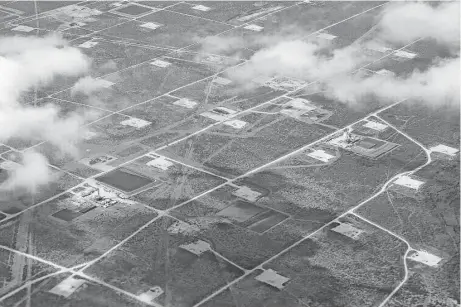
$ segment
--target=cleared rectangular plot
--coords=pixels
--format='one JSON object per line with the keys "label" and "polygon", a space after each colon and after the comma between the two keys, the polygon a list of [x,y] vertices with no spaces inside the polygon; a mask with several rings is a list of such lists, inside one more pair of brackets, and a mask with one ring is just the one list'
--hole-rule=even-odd
{"label": "cleared rectangular plot", "polygon": [[458,149],[448,146],[441,144],[440,144],[430,148],[428,149],[432,151],[432,152],[436,152],[448,155],[449,156],[455,156],[459,151],[459,149]]}
{"label": "cleared rectangular plot", "polygon": [[327,153],[323,150],[315,150],[307,155],[315,159],[319,160],[323,162],[327,162],[335,157]]}
{"label": "cleared rectangular plot", "polygon": [[77,278],[70,277],[64,280],[49,291],[51,293],[55,294],[59,296],[68,297],[75,291],[83,285],[84,285],[86,280]]}
{"label": "cleared rectangular plot", "polygon": [[[165,292],[153,300],[157,303],[164,305],[167,300],[174,305],[192,306],[211,293],[226,284],[227,280],[232,280],[243,274],[241,270],[217,257],[209,251],[205,251],[199,255],[190,252],[180,247],[180,246],[194,241],[182,235],[169,232],[168,228],[175,222],[170,218],[161,218],[129,240],[123,245],[123,249],[116,249],[101,261],[88,268],[85,273],[103,280],[122,289],[138,295],[155,286],[159,287]],[[116,267],[124,267],[124,270],[115,270]],[[166,238],[169,245],[164,244]],[[129,253],[130,259],[126,257]]]}

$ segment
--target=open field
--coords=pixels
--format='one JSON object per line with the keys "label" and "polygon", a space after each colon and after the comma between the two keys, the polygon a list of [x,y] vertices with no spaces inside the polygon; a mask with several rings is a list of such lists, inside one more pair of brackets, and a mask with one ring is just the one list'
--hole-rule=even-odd
{"label": "open field", "polygon": [[[35,194],[31,194],[28,190],[19,188],[14,190],[3,189],[0,193],[0,211],[9,215],[15,215],[24,210],[30,207],[40,203],[52,197],[61,193],[74,186],[75,186],[81,182],[78,178],[60,170],[51,169],[52,175],[56,179],[47,186],[39,186],[35,192]],[[0,159],[0,162],[5,162],[10,161],[15,162],[20,162],[21,158],[17,153],[11,151],[3,154],[3,157],[7,157],[7,159]],[[0,171],[0,183],[5,183],[8,179],[8,172],[2,168]]]}
{"label": "open field", "polygon": [[225,124],[220,124],[204,133],[191,138],[186,142],[171,146],[161,152],[176,159],[180,159],[187,163],[199,163],[209,170],[225,176],[233,176],[240,175],[254,168],[264,164],[327,134],[331,129],[305,123],[280,114],[271,114],[251,113],[236,119],[246,123],[242,129],[236,129]]}
{"label": "open field", "polygon": [[13,219],[1,224],[2,234],[8,232],[15,234],[14,240],[3,235],[1,244],[11,248],[24,249],[20,240],[25,236],[30,236],[30,244],[35,248],[31,254],[63,266],[71,266],[83,263],[100,255],[108,248],[116,244],[139,227],[157,215],[154,211],[134,202],[128,203],[119,202],[109,207],[105,208],[92,201],[77,203],[73,194],[67,193],[37,207]]}
{"label": "open field", "polygon": [[95,264],[86,271],[90,276],[94,276],[123,289],[137,295],[141,294],[152,287],[157,286],[163,289],[164,293],[155,299],[156,302],[167,305],[169,304],[185,306],[190,306],[219,287],[241,275],[241,270],[219,257],[210,250],[204,251],[201,255],[196,255],[180,246],[194,242],[193,238],[180,230],[175,230],[175,221],[169,218],[161,218],[152,224],[130,240],[126,242],[123,248],[107,255],[102,261]]}
{"label": "open field", "polygon": [[[89,129],[73,154],[63,154],[59,148],[41,138],[11,138],[0,143],[0,307],[308,307],[450,307],[460,303],[459,275],[459,216],[459,111],[445,105],[432,107],[412,99],[389,102],[370,96],[363,104],[347,104],[322,91],[320,77],[297,79],[275,74],[268,80],[251,79],[242,87],[231,75],[254,55],[287,38],[320,43],[328,56],[350,45],[358,46],[357,56],[365,56],[362,65],[349,70],[370,74],[385,68],[404,78],[416,69],[425,70],[439,59],[453,56],[435,40],[420,38],[403,49],[416,54],[415,58],[400,58],[389,52],[369,51],[361,42],[376,34],[376,24],[387,5],[384,1],[277,1],[271,2],[193,1],[7,1],[0,4],[0,36],[46,36],[57,32],[91,60],[89,91],[76,91],[74,84],[83,76],[54,78],[48,86],[29,87],[19,102],[30,107],[57,106],[61,117],[84,114],[87,121],[80,123]],[[54,180],[33,193],[20,188],[10,191],[3,188],[22,162],[23,152],[38,152],[47,157]],[[202,44],[204,39],[231,41],[222,48]],[[405,45],[397,43],[387,46],[395,50]],[[103,84],[92,92],[93,83]]]}
{"label": "open field", "polygon": [[[349,216],[339,222],[352,224],[363,231],[356,240],[330,230],[336,225],[331,226],[271,261],[214,298],[200,306],[210,307],[215,306],[343,306],[373,306],[389,293],[400,278],[402,271],[400,264],[400,258],[405,250],[403,244],[396,239],[367,224]],[[265,270],[272,270],[287,279],[281,288],[254,279]],[[349,257],[352,253],[356,257]]]}
{"label": "open field", "polygon": [[[1,265],[0,274],[0,295],[3,295],[15,290],[28,282],[54,272],[56,272],[56,269],[43,263],[23,256],[14,252],[2,250],[0,252]],[[27,238],[25,238],[25,251],[28,247]]]}
{"label": "open field", "polygon": [[439,108],[434,108],[420,104],[408,102],[390,109],[380,114],[382,118],[388,121],[395,126],[418,140],[426,146],[431,147],[439,144],[443,144],[455,148],[459,148],[460,142],[459,126],[460,118],[459,112],[453,112],[448,108],[441,107]]}
{"label": "open field", "polygon": [[389,302],[387,306],[392,307],[415,306],[419,304],[429,304],[443,306],[456,306],[457,298],[460,295],[459,290],[459,280],[457,272],[459,272],[459,254],[457,254],[449,262],[445,263],[443,267],[436,271],[430,270],[423,272],[417,272],[412,275],[407,282],[395,295]]}
{"label": "open field", "polygon": [[39,281],[31,285],[30,294],[28,294],[28,290],[24,289],[5,299],[4,304],[0,306],[9,306],[19,302],[23,304],[30,302],[33,306],[42,307],[82,306],[120,307],[146,307],[150,305],[143,303],[136,299],[121,295],[115,291],[111,289],[88,280],[81,278],[76,279],[84,281],[81,285],[72,292],[71,296],[66,297],[66,292],[61,295],[57,295],[51,292],[57,286],[72,275],[68,273],[62,273]]}

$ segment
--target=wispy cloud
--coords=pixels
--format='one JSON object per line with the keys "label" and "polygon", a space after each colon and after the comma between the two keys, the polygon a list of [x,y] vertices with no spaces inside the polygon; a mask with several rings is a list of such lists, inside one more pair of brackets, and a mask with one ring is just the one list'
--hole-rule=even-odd
{"label": "wispy cloud", "polygon": [[0,185],[0,190],[7,190],[9,191],[14,190],[25,191],[28,193],[35,194],[41,186],[44,186],[55,179],[55,174],[49,166],[48,162],[44,156],[34,151],[26,151],[22,156],[22,161],[13,168],[9,170],[9,178]]}
{"label": "wispy cloud", "polygon": [[[398,2],[386,5],[383,10],[377,17],[376,25],[363,39],[348,46],[334,49],[332,43],[322,41],[305,35],[305,31],[295,27],[290,27],[289,31],[282,31],[276,34],[253,36],[251,41],[245,38],[236,37],[220,38],[212,37],[205,39],[202,45],[202,51],[233,52],[254,46],[259,46],[247,63],[228,72],[228,77],[234,81],[241,90],[248,90],[258,85],[250,81],[259,77],[285,76],[309,81],[317,81],[319,86],[325,89],[324,94],[343,102],[352,104],[367,103],[365,97],[372,95],[387,101],[404,98],[412,98],[435,105],[446,103],[459,106],[459,34],[460,28],[459,3],[455,2],[442,3],[408,2]],[[380,57],[364,51],[365,45],[402,46],[413,42],[419,39],[432,39],[438,44],[449,49],[456,58],[444,59],[434,59],[433,63],[425,70],[416,70],[403,76],[393,75],[383,76],[379,75],[349,74],[358,68]]]}
{"label": "wispy cloud", "polygon": [[435,3],[417,2],[394,3],[390,5],[384,10],[380,20],[378,37],[384,40],[398,43],[407,44],[419,38],[424,37],[434,39],[439,43],[455,50],[459,50],[460,38],[460,3],[456,1],[444,2]]}
{"label": "wispy cloud", "polygon": [[331,79],[324,83],[325,91],[325,95],[343,102],[354,104],[359,103],[365,103],[370,96],[376,97],[383,101],[394,101],[407,98],[417,100],[433,106],[458,106],[460,99],[460,91],[459,87],[460,81],[460,58],[442,60],[436,61],[427,71],[415,71],[409,75],[402,77],[376,74],[368,77],[363,77],[359,75],[349,76],[342,76]]}
{"label": "wispy cloud", "polygon": [[79,79],[75,84],[71,90],[71,94],[74,95],[78,93],[80,93],[84,94],[88,96],[106,87],[107,85],[107,81],[101,79],[97,79],[90,76],[86,76],[84,77]]}
{"label": "wispy cloud", "polygon": [[[91,62],[79,49],[71,47],[59,36],[49,36],[44,38],[30,37],[6,37],[0,39],[0,142],[5,142],[13,138],[18,139],[50,142],[63,153],[76,155],[77,151],[76,145],[83,137],[86,129],[81,126],[88,120],[94,117],[94,112],[71,112],[62,117],[60,108],[54,104],[50,104],[35,106],[20,103],[20,98],[23,93],[50,84],[57,76],[74,77],[87,73],[90,68]],[[41,184],[49,181],[53,177],[47,176],[43,165],[47,163],[46,158],[38,153],[26,153],[22,164],[16,169],[3,187],[25,186],[30,184],[29,191],[35,191],[36,182]],[[42,181],[33,180],[36,174]],[[31,179],[23,178],[28,173]]]}

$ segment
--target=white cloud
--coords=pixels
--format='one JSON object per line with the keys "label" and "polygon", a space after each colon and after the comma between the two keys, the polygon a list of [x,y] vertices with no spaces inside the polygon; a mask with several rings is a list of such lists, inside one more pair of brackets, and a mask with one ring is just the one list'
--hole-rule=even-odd
{"label": "white cloud", "polygon": [[[406,98],[412,98],[429,104],[438,105],[444,104],[459,105],[459,58],[442,60],[436,59],[426,71],[414,71],[405,76],[386,76],[374,75],[368,78],[357,74],[351,77],[350,73],[372,60],[376,60],[380,57],[364,51],[360,41],[345,47],[331,50],[332,43],[326,43],[309,37],[301,37],[302,31],[294,27],[287,31],[282,31],[276,34],[253,36],[251,41],[247,38],[213,38],[202,44],[203,50],[220,52],[259,45],[263,47],[253,54],[248,62],[228,72],[228,77],[238,85],[237,90],[247,90],[258,85],[248,82],[257,77],[287,76],[311,82],[319,80],[319,88],[328,89],[324,94],[346,103],[366,103],[365,97],[372,95],[382,100],[391,101]],[[433,39],[440,45],[446,46],[455,54],[459,54],[459,34],[460,28],[459,3],[450,2],[444,3],[404,2],[406,3],[392,3],[386,6],[381,14],[376,31],[370,32],[366,44],[382,44],[390,46],[410,43],[420,38]]]}
{"label": "white cloud", "polygon": [[71,94],[74,95],[78,93],[82,93],[86,95],[90,95],[100,90],[101,89],[106,88],[108,83],[106,80],[100,79],[96,79],[90,76],[86,76],[82,78],[81,78],[76,82],[71,91]]}
{"label": "white cloud", "polygon": [[[37,86],[48,84],[57,76],[77,76],[84,73],[90,68],[89,59],[76,48],[68,47],[58,48],[51,43],[47,46],[44,41],[40,47],[35,49],[24,49],[22,52],[0,56],[0,94],[0,107],[7,105],[18,105],[18,99],[20,94]],[[11,40],[8,38],[4,38],[0,40],[0,45],[5,44]]]}
{"label": "white cloud", "polygon": [[67,41],[60,36],[55,34],[43,37],[27,36],[29,37],[18,36],[8,37],[0,39],[0,54],[3,55],[9,54],[20,53],[24,52],[24,50],[35,50],[40,48],[54,46],[54,47],[67,46]]}
{"label": "white cloud", "polygon": [[27,191],[28,193],[35,194],[40,186],[44,186],[55,179],[55,175],[49,166],[46,158],[42,155],[33,151],[27,151],[23,154],[21,163],[18,163],[14,169],[10,170],[8,179],[0,185],[0,190],[18,190]]}
{"label": "white cloud", "polygon": [[259,76],[270,77],[277,75],[312,81],[326,78],[351,71],[366,60],[367,56],[361,52],[357,47],[351,46],[341,49],[334,50],[330,54],[324,46],[314,42],[310,42],[297,39],[293,40],[282,41],[274,45],[262,49],[257,52],[251,57],[249,62],[233,70],[229,71],[228,76],[233,80],[241,84],[246,84],[251,80]]}
{"label": "white cloud", "polygon": [[[34,106],[20,104],[19,99],[23,93],[38,87],[47,85],[54,81],[57,76],[70,77],[75,77],[86,73],[90,66],[90,61],[79,49],[67,46],[66,42],[58,36],[51,36],[43,38],[29,37],[8,37],[0,39],[0,143],[5,142],[12,138],[37,141],[47,141],[53,144],[63,153],[74,155],[78,152],[76,146],[85,133],[84,123],[94,117],[94,112],[72,112],[64,117],[60,116],[60,108],[55,105]],[[45,170],[46,158],[37,153],[24,155],[24,166],[16,171],[3,187],[32,187],[48,182],[53,177],[47,176]],[[30,178],[26,178],[27,171]],[[30,192],[36,189],[31,188]]]}
{"label": "white cloud", "polygon": [[74,155],[77,153],[76,145],[82,140],[86,129],[83,125],[89,120],[97,116],[91,112],[83,113],[72,113],[64,117],[59,115],[59,109],[54,105],[49,104],[39,107],[3,108],[0,113],[0,139],[4,142],[13,137],[20,138],[28,140],[41,141],[45,140],[54,145],[64,153]]}
{"label": "white cloud", "polygon": [[368,96],[374,96],[382,100],[389,101],[394,101],[404,99],[414,99],[434,106],[447,105],[455,106],[459,105],[460,97],[460,91],[459,87],[460,81],[460,58],[439,60],[425,71],[415,71],[407,77],[399,77],[375,75],[368,77],[364,77],[359,75],[349,76],[342,76],[328,80],[324,85],[328,90],[326,91],[327,95],[340,101],[353,104],[358,103],[365,103]]}
{"label": "white cloud", "polygon": [[434,39],[439,43],[458,50],[460,42],[460,4],[456,1],[442,2],[438,4],[431,4],[423,2],[415,2],[393,3],[384,10],[379,25],[379,37],[387,41],[407,44],[421,37],[425,37]]}

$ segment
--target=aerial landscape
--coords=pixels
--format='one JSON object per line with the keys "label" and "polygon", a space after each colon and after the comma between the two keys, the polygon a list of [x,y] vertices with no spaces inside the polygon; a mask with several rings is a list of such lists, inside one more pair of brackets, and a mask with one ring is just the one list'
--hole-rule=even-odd
{"label": "aerial landscape", "polygon": [[460,1],[441,1],[6,1],[0,1],[0,307],[460,307]]}

